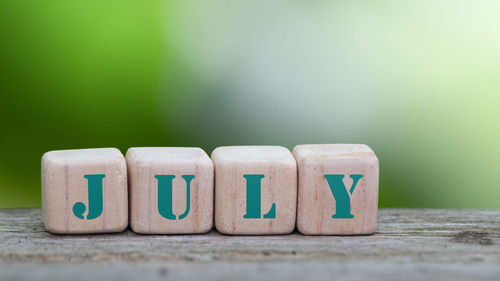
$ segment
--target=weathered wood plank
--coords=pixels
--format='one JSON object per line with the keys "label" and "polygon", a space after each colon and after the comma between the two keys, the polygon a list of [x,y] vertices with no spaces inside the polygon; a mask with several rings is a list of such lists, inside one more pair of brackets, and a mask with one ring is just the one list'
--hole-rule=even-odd
{"label": "weathered wood plank", "polygon": [[58,236],[46,232],[41,221],[41,211],[37,209],[18,209],[14,210],[0,210],[0,280],[24,280],[35,279],[68,280],[118,279],[123,280],[191,280],[196,279],[221,280],[271,280],[275,279],[302,280],[308,279],[321,280],[343,279],[348,280],[370,279],[381,280],[479,280],[500,279],[500,210],[380,209],[377,233],[369,236],[306,236],[296,233],[280,236],[227,236],[214,232],[202,235],[138,235],[128,231],[117,234]]}

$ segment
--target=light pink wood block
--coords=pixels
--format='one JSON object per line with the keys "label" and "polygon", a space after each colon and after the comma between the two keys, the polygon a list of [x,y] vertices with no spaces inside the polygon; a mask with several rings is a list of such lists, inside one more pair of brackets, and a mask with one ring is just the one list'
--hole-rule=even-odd
{"label": "light pink wood block", "polygon": [[[296,217],[297,183],[297,171],[295,159],[288,149],[280,146],[229,146],[216,148],[211,154],[215,167],[215,225],[218,231],[225,234],[242,235],[286,234],[294,231]],[[243,218],[247,213],[247,179],[243,175],[262,175],[260,182],[260,197],[261,213],[259,218]],[[275,218],[264,218],[265,214],[271,213],[273,203],[275,206]]]}
{"label": "light pink wood block", "polygon": [[[307,235],[343,235],[372,234],[376,229],[378,202],[379,176],[379,163],[375,154],[367,145],[357,144],[319,144],[315,145],[298,145],[292,150],[298,165],[298,202],[297,227],[300,232]],[[344,186],[336,185],[335,188],[345,188],[346,195],[350,197],[350,213],[354,218],[333,218],[332,216],[337,213],[336,200],[325,175],[344,175],[343,180]],[[361,175],[351,195],[350,190],[355,180],[356,175]]]}
{"label": "light pink wood block", "polygon": [[[114,148],[101,148],[99,149],[86,149],[51,151],[44,154],[42,158],[42,202],[44,225],[49,232],[61,234],[102,233],[123,231],[128,225],[128,207],[127,172],[125,159],[120,151]],[[97,218],[87,219],[91,208],[97,209],[89,205],[89,196],[88,179],[84,178],[85,175],[95,175],[100,174],[106,176],[101,179],[102,195],[102,212]],[[74,213],[73,208],[75,204],[83,206],[83,219],[78,218]]]}
{"label": "light pink wood block", "polygon": [[[212,161],[204,151],[200,148],[168,147],[143,147],[141,148],[130,148],[126,155],[129,178],[130,200],[130,225],[134,232],[145,234],[183,234],[208,232],[213,226],[213,214],[214,170]],[[175,177],[170,180],[172,187],[171,191],[172,201],[170,210],[175,219],[164,216],[160,213],[158,200],[159,190],[159,179],[154,177],[158,175],[171,175]],[[186,216],[182,217],[187,209],[187,182],[182,176],[189,175],[195,176],[190,181],[189,211]],[[163,196],[160,200],[165,204],[167,198]]]}

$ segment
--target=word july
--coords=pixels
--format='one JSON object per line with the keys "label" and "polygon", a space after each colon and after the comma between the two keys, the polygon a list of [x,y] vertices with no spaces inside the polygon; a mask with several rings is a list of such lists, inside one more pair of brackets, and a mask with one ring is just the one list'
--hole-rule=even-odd
{"label": "word july", "polygon": [[200,148],[159,147],[155,148],[129,148],[125,158],[118,149],[84,149],[47,152],[42,158],[42,186],[44,222],[48,231],[55,233],[95,233],[124,231],[129,225],[134,232],[146,234],[176,234],[209,232],[214,226],[219,232],[234,235],[251,235],[284,234],[291,232],[296,228],[304,235],[352,235],[374,233],[376,226],[378,195],[378,160],[372,150],[366,145],[345,144],[324,144],[320,145],[298,145],[293,150],[293,155],[287,148],[276,146],[241,146],[219,147],[212,152],[211,158]]}
{"label": "word july", "polygon": [[[156,175],[154,176],[158,181],[157,192],[157,206],[158,212],[163,218],[171,220],[182,220],[189,214],[190,208],[190,183],[195,176],[193,175],[181,175],[186,182],[186,208],[184,212],[177,217],[173,212],[173,200],[172,181],[176,175]],[[271,209],[261,217],[261,179],[265,177],[264,175],[242,175],[247,180],[246,189],[246,212],[243,216],[244,219],[258,219],[263,218],[272,219],[276,219],[276,204],[273,203]],[[363,175],[351,175],[354,181],[348,194],[343,181],[344,175],[325,175],[333,195],[336,201],[336,214],[332,214],[332,218],[355,218],[350,212],[350,199],[349,194],[352,194],[357,183]],[[102,214],[103,206],[102,180],[106,175],[83,175],[88,181],[89,212],[86,219],[93,219],[97,218]],[[77,202],[73,207],[73,213],[77,218],[84,219],[83,213],[85,212],[86,208],[83,202]]]}

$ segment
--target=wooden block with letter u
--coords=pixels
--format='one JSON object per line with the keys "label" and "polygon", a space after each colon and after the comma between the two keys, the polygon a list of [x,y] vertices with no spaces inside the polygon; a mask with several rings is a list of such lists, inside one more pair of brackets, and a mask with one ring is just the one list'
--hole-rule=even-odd
{"label": "wooden block with letter u", "polygon": [[208,232],[213,227],[213,207],[214,175],[213,164],[209,157],[201,148],[187,147],[141,147],[129,149],[126,155],[129,177],[130,201],[130,225],[134,232],[145,234],[183,234]]}
{"label": "wooden block with letter u", "polygon": [[298,145],[292,150],[297,161],[298,169],[298,202],[297,227],[300,232],[307,235],[351,235],[370,234],[374,232],[376,228],[378,202],[379,162],[373,151],[367,145],[353,144],[320,144],[316,145]]}

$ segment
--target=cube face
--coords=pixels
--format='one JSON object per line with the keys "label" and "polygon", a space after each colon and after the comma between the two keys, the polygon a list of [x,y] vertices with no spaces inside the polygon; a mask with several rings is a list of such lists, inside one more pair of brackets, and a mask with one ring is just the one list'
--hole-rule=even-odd
{"label": "cube face", "polygon": [[371,234],[376,230],[378,199],[379,167],[378,160],[373,151],[367,145],[349,144],[323,144],[321,145],[299,145],[294,148],[293,153],[297,161],[298,169],[298,202],[297,227],[300,232],[307,235],[344,235]]}
{"label": "cube face", "polygon": [[152,148],[142,147],[144,148],[130,148],[126,155],[129,178],[130,200],[130,225],[134,232],[145,234],[170,234],[201,233],[208,232],[213,226],[213,208],[214,174],[213,163],[205,152],[199,148],[168,147]]}
{"label": "cube face", "polygon": [[274,146],[231,146],[229,147],[219,147],[213,151],[212,158],[215,168],[215,225],[218,231],[225,234],[248,235],[283,234],[292,232],[295,226],[296,216],[297,184],[297,172],[296,163],[290,151],[284,147]]}
{"label": "cube face", "polygon": [[60,234],[73,234],[119,232],[124,230],[128,225],[128,199],[126,162],[120,151],[114,148],[104,148],[100,149],[85,149],[52,151],[45,153],[42,159],[42,204],[45,228],[50,232]]}

